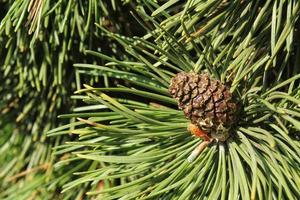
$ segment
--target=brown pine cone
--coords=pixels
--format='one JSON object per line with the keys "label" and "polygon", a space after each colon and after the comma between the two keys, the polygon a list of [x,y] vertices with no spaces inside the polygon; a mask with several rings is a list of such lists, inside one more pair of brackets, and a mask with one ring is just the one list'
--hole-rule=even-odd
{"label": "brown pine cone", "polygon": [[181,72],[171,79],[171,83],[169,89],[170,94],[178,101],[178,106],[184,113],[187,118],[191,120],[192,124],[197,125],[202,130],[206,132],[211,138],[225,141],[229,135],[229,128],[235,123],[237,107],[233,101],[232,96],[228,88],[219,81],[212,78],[207,74],[201,74]]}

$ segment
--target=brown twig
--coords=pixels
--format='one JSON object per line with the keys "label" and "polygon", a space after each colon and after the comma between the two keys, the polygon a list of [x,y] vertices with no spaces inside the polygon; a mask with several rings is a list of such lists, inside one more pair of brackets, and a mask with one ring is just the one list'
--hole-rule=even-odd
{"label": "brown twig", "polygon": [[8,181],[14,181],[16,179],[31,173],[34,172],[41,170],[46,170],[48,169],[50,165],[49,163],[45,163],[45,164],[38,166],[34,168],[28,169],[15,175],[8,178]]}
{"label": "brown twig", "polygon": [[211,143],[212,143],[213,139],[212,139],[208,141],[204,141],[197,146],[190,155],[187,160],[189,161],[187,162],[193,162],[204,149]]}
{"label": "brown twig", "polygon": [[79,118],[76,119],[82,122],[90,125],[95,127],[102,128],[105,126],[98,123],[91,121],[81,118],[77,117]]}

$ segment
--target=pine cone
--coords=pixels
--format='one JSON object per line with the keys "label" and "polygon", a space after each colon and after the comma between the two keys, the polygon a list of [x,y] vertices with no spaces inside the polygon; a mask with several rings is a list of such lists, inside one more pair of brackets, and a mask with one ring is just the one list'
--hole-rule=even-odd
{"label": "pine cone", "polygon": [[169,89],[170,94],[178,101],[178,106],[184,113],[187,118],[191,120],[192,124],[197,126],[204,131],[212,138],[224,141],[229,137],[229,129],[236,120],[236,114],[237,106],[233,101],[232,96],[228,88],[219,81],[212,78],[207,74],[200,74],[181,72],[171,79],[171,83]]}

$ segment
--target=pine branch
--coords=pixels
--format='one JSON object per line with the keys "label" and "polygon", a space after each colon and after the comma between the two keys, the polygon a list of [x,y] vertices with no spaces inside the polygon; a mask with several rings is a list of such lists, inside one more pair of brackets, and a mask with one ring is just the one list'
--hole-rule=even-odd
{"label": "pine branch", "polygon": [[[83,112],[62,115],[61,118],[79,118],[79,121],[57,128],[47,134],[52,137],[72,133],[78,135],[77,141],[67,143],[60,147],[62,157],[66,152],[74,155],[73,159],[91,162],[96,167],[92,170],[80,170],[76,174],[78,178],[64,186],[64,193],[73,188],[78,188],[84,183],[93,187],[101,181],[108,183],[101,190],[93,189],[86,194],[92,197],[110,199],[120,198],[137,199],[205,199],[266,199],[275,197],[279,199],[299,199],[299,160],[300,144],[296,137],[299,127],[299,75],[287,72],[293,67],[294,59],[286,49],[294,51],[298,48],[288,43],[281,44],[281,40],[274,40],[278,53],[272,53],[272,46],[270,40],[272,12],[279,13],[276,2],[259,3],[234,1],[228,5],[223,2],[221,10],[215,11],[221,1],[214,1],[214,8],[192,0],[189,8],[183,7],[182,21],[176,21],[172,16],[172,4],[176,1],[169,1],[165,7],[156,6],[159,10],[154,12],[154,19],[145,12],[140,12],[140,17],[151,21],[156,28],[143,37],[128,38],[112,33],[107,33],[109,37],[116,39],[127,51],[130,59],[118,60],[100,53],[90,51],[86,52],[108,61],[107,65],[83,64],[75,64],[81,73],[93,76],[106,76],[130,82],[128,87],[123,81],[109,88],[102,88],[88,86],[73,97],[88,103]],[[164,100],[171,97],[167,92],[170,78],[179,71],[207,71],[229,84],[240,103],[240,119],[232,130],[230,139],[224,142],[214,142],[203,150],[193,162],[188,162],[188,157],[201,142],[199,138],[193,137],[187,130],[188,121],[172,102]],[[202,23],[209,24],[217,20],[217,26],[211,26],[203,36],[195,34],[187,40],[187,32]],[[282,18],[278,34],[285,38],[289,25],[285,23],[286,18]],[[295,11],[294,19],[298,19],[299,11],[297,2],[293,6],[287,3],[282,4]],[[276,75],[277,81],[265,82],[264,73],[271,77]],[[209,18],[219,12],[227,17],[225,22],[223,18]],[[249,33],[256,20],[257,32]],[[256,11],[263,20],[259,22],[254,17]],[[251,20],[245,26],[241,25],[249,16]],[[241,21],[234,20],[236,15],[242,17]],[[147,91],[147,97],[138,91]],[[113,92],[124,92],[124,95],[117,95]],[[152,101],[162,106],[153,106]],[[222,25],[232,30],[226,31]],[[269,72],[269,66],[274,70]]]}
{"label": "pine branch", "polygon": [[[68,167],[58,168],[58,171],[52,172],[34,169],[49,163],[51,171],[56,158],[50,154],[52,148],[64,141],[62,137],[47,139],[44,133],[57,125],[69,122],[62,120],[58,121],[56,116],[60,113],[70,112],[76,102],[68,98],[71,92],[81,87],[80,81],[94,83],[97,79],[89,80],[84,75],[80,76],[72,67],[72,63],[87,60],[100,63],[103,61],[82,54],[85,49],[96,49],[100,48],[107,53],[111,52],[111,48],[117,48],[115,42],[111,42],[111,39],[102,37],[103,33],[95,28],[94,22],[111,30],[126,34],[133,34],[123,27],[131,23],[129,14],[121,11],[130,7],[125,3],[90,1],[71,1],[19,0],[15,1],[1,1],[0,26],[0,44],[4,47],[0,49],[0,79],[2,83],[0,87],[0,125],[1,129],[8,124],[13,127],[6,132],[6,136],[1,143],[1,169],[3,173],[0,177],[0,198],[14,199],[18,198],[27,199],[53,199],[60,195],[53,191],[59,191],[62,184],[67,180],[72,179],[72,170]],[[71,199],[83,194],[82,189],[66,196]],[[12,182],[9,178],[30,170],[31,172],[19,177]],[[56,179],[50,178],[59,174],[60,178]],[[16,192],[20,187],[24,188],[20,192]],[[116,57],[123,56],[120,51]],[[26,184],[29,180],[33,184]],[[10,142],[16,140],[16,144]],[[24,183],[29,187],[23,187]]]}
{"label": "pine branch", "polygon": [[[0,37],[0,41],[7,43],[7,50],[0,50],[0,56],[6,58],[0,78],[6,87],[0,86],[0,95],[4,101],[0,105],[6,116],[20,107],[23,113],[15,116],[30,131],[35,122],[46,131],[56,123],[54,119],[68,104],[64,100],[74,88],[79,89],[70,99],[85,103],[75,108],[72,113],[58,116],[62,125],[49,131],[47,141],[35,142],[39,135],[12,134],[10,129],[0,139],[0,163],[8,163],[1,168],[1,198],[14,199],[18,198],[67,199],[101,199],[206,199],[300,199],[300,162],[299,117],[299,82],[298,65],[299,43],[296,37],[300,11],[299,1],[225,1],[221,0],[205,1],[169,1],[159,4],[154,1],[143,1],[132,14],[139,24],[148,32],[143,36],[122,35],[122,22],[112,28],[108,16],[107,6],[97,4],[104,14],[105,20],[95,21],[100,18],[90,2],[59,1],[52,5],[44,4],[41,21],[30,23],[36,34],[24,40],[25,31],[21,29],[9,40],[11,33],[24,18],[20,18],[22,9],[30,0],[9,2],[17,7],[9,11],[4,20],[6,26],[0,25],[0,32],[9,36]],[[187,129],[189,122],[178,108],[168,91],[171,77],[182,71],[206,72],[229,87],[239,105],[239,119],[230,130],[230,138],[224,142],[213,141],[208,144],[190,134]],[[21,172],[31,171],[46,163],[51,163],[49,175],[38,170],[21,177],[12,185],[5,180]],[[76,73],[65,88],[62,80],[70,73],[62,65],[75,62]],[[39,65],[39,57],[34,50],[25,49],[41,41],[45,65]],[[47,28],[47,21],[52,17],[58,30],[49,32],[50,41],[43,36]],[[97,46],[98,33],[113,51],[107,52]],[[41,66],[54,72],[52,79],[48,79]],[[197,147],[200,153],[191,160],[187,159]],[[41,88],[39,94],[27,88]],[[31,123],[29,117],[43,119]],[[76,57],[78,49],[86,55]],[[41,92],[46,97],[43,102],[39,99]],[[73,35],[72,43],[65,39]],[[99,29],[94,30],[93,21]],[[26,55],[18,57],[25,50]],[[46,112],[53,107],[53,113]],[[112,0],[112,8],[117,7]],[[33,13],[30,22],[35,19]],[[6,119],[0,119],[5,125]],[[77,9],[70,10],[72,5]],[[81,88],[83,82],[87,83]]]}

